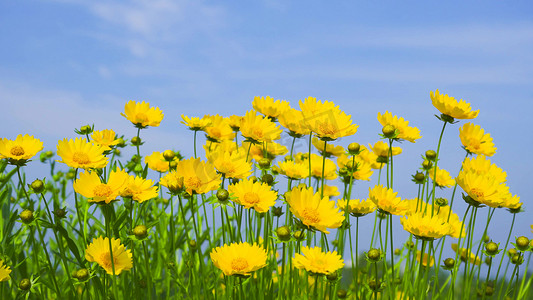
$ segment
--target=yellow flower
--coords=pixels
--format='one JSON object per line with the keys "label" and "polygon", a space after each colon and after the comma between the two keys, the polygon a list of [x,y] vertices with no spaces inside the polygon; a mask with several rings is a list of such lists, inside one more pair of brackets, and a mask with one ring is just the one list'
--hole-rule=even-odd
{"label": "yellow flower", "polygon": [[105,130],[98,131],[94,131],[92,135],[91,136],[92,140],[106,151],[112,150],[111,149],[111,147],[116,145],[121,141],[118,139],[116,139],[116,135],[114,131],[112,130],[105,129]]}
{"label": "yellow flower", "polygon": [[493,140],[489,133],[485,134],[483,129],[479,125],[475,125],[472,123],[465,123],[459,130],[459,136],[464,147],[468,152],[476,154],[482,154],[487,156],[491,156],[495,154],[497,148],[494,145]]}
{"label": "yellow flower", "polygon": [[[337,158],[337,163],[340,169],[347,168],[348,176],[351,174],[355,180],[364,180],[369,181],[371,176],[373,172],[370,164],[368,163],[358,155],[354,157],[349,157],[345,154],[343,154]],[[354,161],[356,166],[355,170],[351,170],[353,169]],[[369,151],[363,151],[368,152]]]}
{"label": "yellow flower", "polygon": [[297,187],[292,189],[291,194],[287,201],[294,216],[301,220],[304,225],[312,227],[325,233],[329,233],[326,228],[337,228],[341,226],[344,219],[343,213],[337,208],[335,208],[335,202],[328,199],[328,197],[320,197],[320,193],[314,193],[313,188],[301,188]]}
{"label": "yellow flower", "polygon": [[457,119],[472,119],[477,117],[479,110],[475,111],[472,111],[470,104],[465,101],[461,99],[459,102],[453,97],[451,97],[446,94],[439,94],[438,88],[435,92],[431,91],[430,94],[431,99],[434,106],[436,108],[443,114],[451,117]]}
{"label": "yellow flower", "polygon": [[[386,143],[382,141],[377,141],[373,147],[370,143],[369,145],[369,149],[371,149],[378,157],[382,157],[387,158],[389,155],[389,145]],[[399,147],[392,147],[392,155],[394,156],[398,155],[402,153],[402,149]]]}
{"label": "yellow flower", "polygon": [[221,151],[213,155],[213,164],[219,173],[223,174],[227,178],[235,178],[242,179],[247,177],[251,174],[252,168],[252,164],[246,161],[246,153],[242,151],[224,152]]}
{"label": "yellow flower", "polygon": [[156,198],[158,195],[158,187],[153,185],[153,181],[149,179],[145,179],[137,176],[129,175],[127,182],[124,188],[120,194],[123,197],[130,197],[134,200],[140,203],[150,199]]}
{"label": "yellow flower", "polygon": [[450,234],[452,230],[450,224],[443,218],[437,215],[431,215],[431,212],[420,212],[411,214],[407,217],[400,218],[401,223],[404,229],[414,235],[417,239],[430,240],[438,239],[446,235]]}
{"label": "yellow flower", "polygon": [[89,202],[104,202],[107,204],[116,199],[127,183],[130,176],[123,170],[111,171],[107,183],[102,183],[96,172],[92,172],[86,171],[79,174],[79,179],[75,180],[73,184],[74,191],[90,199]]}
{"label": "yellow flower", "polygon": [[208,118],[204,118],[194,117],[189,118],[189,117],[182,114],[181,117],[183,121],[179,122],[187,126],[190,130],[197,131],[201,131],[205,130],[206,127],[211,126],[212,119]]}
{"label": "yellow flower", "polygon": [[154,152],[150,155],[145,157],[145,162],[148,166],[151,169],[158,172],[163,173],[167,172],[169,169],[169,163],[164,157],[162,153],[158,151]]}
{"label": "yellow flower", "polygon": [[66,163],[69,167],[86,169],[95,168],[104,168],[108,162],[108,158],[103,155],[105,149],[92,143],[87,142],[82,138],[77,138],[74,140],[70,139],[70,140],[65,139],[61,141],[58,141],[57,149],[57,153],[62,159],[60,162]]}
{"label": "yellow flower", "polygon": [[299,269],[303,269],[314,274],[320,274],[327,275],[335,272],[340,269],[344,267],[344,262],[342,258],[336,251],[330,252],[323,252],[320,247],[304,247],[300,250],[302,254],[296,253],[293,261],[295,267]]}
{"label": "yellow flower", "polygon": [[511,197],[505,198],[503,202],[500,206],[503,207],[513,210],[517,210],[521,208],[523,204],[524,203],[520,202],[520,197],[516,195],[512,195]]}
{"label": "yellow flower", "polygon": [[283,162],[279,162],[280,173],[294,180],[298,180],[300,179],[307,178],[309,175],[309,171],[308,164],[303,163],[299,163],[295,161],[285,161]]}
{"label": "yellow flower", "polygon": [[[118,275],[123,271],[128,271],[133,267],[131,251],[127,249],[121,244],[120,239],[111,238],[111,244],[112,248],[110,248],[109,238],[100,236],[100,237],[93,239],[93,242],[87,246],[85,257],[89,262],[95,262],[103,268],[108,274],[113,275],[113,266],[114,268],[114,274]],[[112,253],[113,260],[111,260],[111,251]]]}
{"label": "yellow flower", "polygon": [[276,118],[286,110],[290,109],[289,102],[282,100],[273,101],[275,99],[269,96],[263,97],[255,96],[252,105],[254,109],[259,112],[268,117]]}
{"label": "yellow flower", "polygon": [[179,175],[175,170],[164,175],[160,180],[160,185],[167,187],[171,193],[175,194],[181,192],[184,182],[184,177]]}
{"label": "yellow flower", "polygon": [[458,251],[458,244],[453,242],[451,246],[454,251],[454,252],[459,253],[461,259],[464,263],[468,259],[470,263],[477,265],[481,265],[482,261],[481,262],[481,258],[478,257],[469,250],[464,248],[460,248]]}
{"label": "yellow flower", "polygon": [[6,281],[10,280],[10,276],[9,275],[11,272],[11,270],[9,266],[5,265],[4,266],[4,262],[0,260],[0,282]]}
{"label": "yellow flower", "polygon": [[242,149],[236,145],[235,141],[228,140],[224,140],[217,143],[213,143],[208,141],[207,143],[203,145],[206,155],[206,157],[210,163],[213,163],[215,159],[219,156],[220,153],[232,153],[236,151],[240,151],[243,152],[246,158],[247,147],[246,149]]}
{"label": "yellow flower", "polygon": [[157,107],[150,107],[149,103],[145,102],[136,102],[131,100],[125,104],[125,113],[120,114],[130,121],[138,128],[144,128],[148,126],[158,127],[164,116],[161,110]]}
{"label": "yellow flower", "polygon": [[326,146],[325,153],[326,151],[326,157],[330,157],[332,155],[338,157],[343,154],[345,153],[345,149],[341,146],[336,146],[330,143],[326,145],[326,141],[319,140],[318,138],[314,137],[312,141],[313,146],[319,151],[321,155],[324,155],[324,146]]}
{"label": "yellow flower", "polygon": [[441,188],[448,187],[450,187],[455,184],[455,180],[450,176],[449,172],[443,169],[440,169],[437,165],[436,174],[436,180],[434,179],[435,175],[435,168],[430,169],[428,173],[430,178],[435,181],[437,186]]}
{"label": "yellow flower", "polygon": [[352,123],[351,116],[342,111],[332,103],[327,101],[321,104],[321,101],[317,101],[316,98],[308,97],[303,103],[300,99],[300,108],[304,116],[304,120],[311,131],[315,133],[321,139],[331,141],[341,137],[349,136],[355,134],[357,131],[358,126]]}
{"label": "yellow flower", "polygon": [[435,260],[433,256],[429,256],[429,254],[428,253],[424,253],[422,260],[421,262],[421,251],[418,250],[416,259],[419,263],[420,261],[424,267],[427,267],[428,265],[428,260],[429,262],[429,267],[432,267],[434,264]]}
{"label": "yellow flower", "polygon": [[266,266],[267,254],[265,249],[256,244],[251,245],[245,242],[241,243],[235,243],[214,248],[210,254],[213,264],[223,272],[225,276],[239,275],[248,276],[249,274]]}
{"label": "yellow flower", "polygon": [[311,132],[304,120],[302,112],[295,109],[291,108],[286,110],[281,114],[279,115],[278,120],[281,125],[289,130],[289,134],[294,137],[300,137],[304,135],[309,135]]}
{"label": "yellow flower", "polygon": [[202,194],[218,189],[221,182],[220,175],[217,174],[212,164],[204,162],[199,158],[192,158],[180,161],[177,166],[176,171],[179,176],[184,178],[183,184],[186,191],[192,195],[193,193]]}
{"label": "yellow flower", "polygon": [[228,124],[232,129],[234,131],[239,131],[242,123],[243,118],[242,116],[232,115],[230,117],[226,118],[226,120]]}
{"label": "yellow flower", "polygon": [[383,127],[390,125],[394,127],[398,133],[396,138],[406,140],[414,143],[416,139],[421,139],[420,130],[417,128],[408,126],[409,122],[400,117],[399,119],[396,115],[393,116],[391,112],[386,111],[384,114],[378,113],[378,120]]}
{"label": "yellow flower", "polygon": [[[369,199],[364,200],[362,201],[358,199],[352,199],[348,201],[343,199],[339,199],[337,203],[338,207],[343,211],[347,209],[350,214],[356,217],[360,217],[366,215],[375,211],[377,207],[375,203]],[[348,205],[348,207],[345,206]]]}
{"label": "yellow flower", "polygon": [[209,120],[212,125],[205,127],[204,131],[205,129],[207,139],[213,142],[220,142],[226,140],[233,140],[235,136],[235,132],[232,129],[227,122],[225,118],[217,114],[213,116],[208,115],[204,116],[204,119]]}
{"label": "yellow flower", "polygon": [[339,191],[337,186],[324,185],[323,192],[323,196],[325,197],[329,197],[329,198],[340,195],[340,191]]}
{"label": "yellow flower", "polygon": [[385,212],[395,215],[404,215],[408,213],[410,207],[408,201],[404,201],[399,197],[396,196],[398,192],[393,192],[393,190],[389,188],[383,187],[382,185],[378,185],[373,188],[369,188],[369,199],[373,201],[379,209]]}
{"label": "yellow flower", "polygon": [[474,172],[462,170],[456,179],[457,184],[463,189],[474,202],[469,202],[469,204],[476,205],[486,205],[492,207],[499,207],[504,203],[506,199],[512,197],[507,186],[498,182],[495,177],[490,174],[478,174]]}
{"label": "yellow flower", "polygon": [[234,202],[243,205],[246,209],[254,208],[258,212],[263,213],[268,211],[275,203],[277,199],[277,192],[273,191],[270,186],[266,183],[255,182],[249,179],[245,179],[238,182],[238,183],[230,185],[228,188],[229,193],[235,197]]}
{"label": "yellow flower", "polygon": [[[369,164],[372,169],[380,169],[382,168],[384,164],[380,162],[378,162],[378,155],[377,155],[372,151],[372,147],[368,148],[366,146],[362,145],[360,147],[360,152],[358,156],[359,157],[364,161]],[[397,147],[393,147],[393,152],[395,148],[400,150],[401,153],[401,148]]]}
{"label": "yellow flower", "polygon": [[23,136],[20,133],[15,140],[10,140],[6,138],[0,138],[0,159],[8,158],[10,164],[19,165],[23,165],[30,159],[43,149],[43,144],[40,140],[33,137],[27,134]]}
{"label": "yellow flower", "polygon": [[326,158],[324,162],[323,157],[313,153],[311,155],[311,170],[312,176],[319,178],[323,177],[322,176],[323,165],[324,167],[324,178],[327,180],[332,180],[337,178],[337,174],[336,172],[337,168],[335,163],[331,160]]}
{"label": "yellow flower", "polygon": [[259,115],[253,110],[246,113],[242,121],[240,129],[241,133],[245,138],[254,142],[270,142],[279,139],[282,131],[276,124],[269,119]]}
{"label": "yellow flower", "polygon": [[479,155],[474,158],[467,158],[463,161],[462,166],[462,172],[473,172],[477,174],[489,174],[494,177],[497,182],[502,183],[506,182],[506,173],[500,168],[483,155]]}

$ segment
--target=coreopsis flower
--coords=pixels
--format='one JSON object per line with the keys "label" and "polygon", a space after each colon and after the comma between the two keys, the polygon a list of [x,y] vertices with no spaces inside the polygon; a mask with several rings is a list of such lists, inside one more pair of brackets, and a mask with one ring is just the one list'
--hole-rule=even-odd
{"label": "coreopsis flower", "polygon": [[338,157],[345,153],[345,149],[341,146],[336,146],[330,143],[326,144],[328,142],[320,140],[316,137],[312,139],[312,143],[315,148],[319,151],[321,155],[324,155],[324,151],[327,158],[328,157],[333,156]]}
{"label": "coreopsis flower", "polygon": [[278,164],[280,169],[279,171],[281,174],[286,176],[291,179],[296,180],[307,178],[309,175],[309,171],[308,164],[300,162],[300,163],[290,160],[292,161],[287,161],[279,162]]}
{"label": "coreopsis flower", "polygon": [[427,267],[429,264],[429,267],[432,267],[434,264],[435,260],[433,256],[429,256],[429,254],[428,253],[424,253],[423,257],[420,250],[417,251],[417,256],[416,258],[417,262],[421,263],[424,267]]}
{"label": "coreopsis flower", "polygon": [[465,159],[462,164],[462,172],[473,172],[477,174],[489,174],[494,177],[497,182],[502,183],[506,182],[506,178],[507,174],[500,168],[495,164],[490,161],[485,155],[479,155],[474,158],[469,157]]}
{"label": "coreopsis flower", "polygon": [[188,130],[197,131],[201,131],[205,130],[206,127],[211,126],[212,122],[213,121],[209,118],[189,117],[182,114],[181,117],[183,121],[179,122],[185,125],[190,129]]}
{"label": "coreopsis flower", "polygon": [[243,118],[242,116],[232,115],[230,117],[226,118],[226,120],[228,124],[232,129],[232,130],[236,132],[239,131],[242,123]]}
{"label": "coreopsis flower", "polygon": [[158,195],[158,187],[153,185],[153,181],[149,179],[145,179],[141,177],[137,176],[129,175],[127,182],[120,194],[123,197],[131,198],[131,199],[140,203],[150,199],[156,198]]}
{"label": "coreopsis flower", "polygon": [[442,114],[446,115],[455,119],[472,119],[477,117],[479,110],[473,112],[470,104],[463,100],[458,101],[453,97],[449,96],[446,94],[440,94],[437,88],[436,92],[430,91],[430,95],[432,102],[433,106],[439,110]]}
{"label": "coreopsis flower", "polygon": [[261,113],[267,117],[276,118],[286,110],[291,109],[288,101],[282,100],[278,100],[274,101],[274,98],[269,96],[263,97],[255,96],[252,105],[255,110]]}
{"label": "coreopsis flower", "polygon": [[464,262],[468,261],[473,264],[477,265],[481,265],[482,261],[481,258],[478,257],[469,250],[470,249],[462,248],[458,249],[458,244],[453,242],[451,246],[454,252],[459,253],[460,257],[460,259]]}
{"label": "coreopsis flower", "polygon": [[251,174],[252,170],[252,164],[246,160],[246,153],[242,151],[224,152],[218,152],[218,154],[213,154],[213,164],[217,171],[222,174],[226,178],[235,178],[242,179],[247,177]]}
{"label": "coreopsis flower", "polygon": [[214,248],[211,252],[210,255],[214,265],[221,270],[227,276],[237,275],[248,276],[252,272],[259,270],[267,265],[267,253],[265,249],[256,244],[251,245],[245,242],[240,243],[235,243]]}
{"label": "coreopsis flower", "polygon": [[516,195],[511,195],[513,196],[504,199],[500,206],[501,207],[507,208],[511,210],[518,210],[522,207],[523,203],[521,202],[520,201],[520,197]]}
{"label": "coreopsis flower", "polygon": [[[133,267],[131,251],[125,248],[125,246],[121,244],[120,239],[111,238],[111,249],[110,247],[109,238],[101,236],[93,239],[92,243],[89,244],[85,252],[85,258],[90,262],[95,262],[103,268],[110,275],[118,275],[124,271],[128,271]],[[112,257],[110,256],[112,251]],[[114,266],[114,272],[112,271]]]}
{"label": "coreopsis flower", "polygon": [[279,139],[282,131],[277,124],[276,124],[269,119],[257,114],[257,112],[253,110],[247,112],[243,118],[240,129],[241,133],[246,139],[255,143],[270,142]]}
{"label": "coreopsis flower", "polygon": [[324,185],[323,190],[322,192],[324,197],[328,197],[329,198],[334,197],[340,195],[340,191],[339,191],[337,186]]}
{"label": "coreopsis flower", "polygon": [[125,171],[121,170],[111,171],[107,183],[102,182],[96,172],[85,171],[79,174],[79,178],[74,181],[73,185],[74,191],[89,199],[88,202],[104,202],[107,204],[115,200],[128,182],[129,176]]}
{"label": "coreopsis flower", "polygon": [[167,172],[169,169],[169,163],[164,157],[162,152],[157,151],[152,153],[152,154],[145,157],[145,163],[149,166],[147,167],[151,169],[158,172],[163,173]]}
{"label": "coreopsis flower", "polygon": [[291,193],[287,200],[291,211],[304,225],[312,227],[325,233],[329,233],[326,228],[337,228],[341,226],[344,219],[343,213],[337,208],[335,208],[335,202],[328,199],[328,197],[320,197],[320,193],[314,193],[313,188],[302,188],[296,187],[291,190]]}
{"label": "coreopsis flower", "polygon": [[289,130],[289,134],[293,137],[300,137],[304,135],[309,135],[311,132],[304,120],[304,117],[301,111],[291,108],[286,110],[281,114],[279,115],[278,120],[280,124],[284,127]]}
{"label": "coreopsis flower", "polygon": [[113,130],[105,129],[106,130],[95,131],[94,130],[91,136],[92,140],[106,151],[112,150],[111,149],[111,147],[116,145],[121,141],[118,139],[116,139],[116,134]]}
{"label": "coreopsis flower", "polygon": [[161,178],[159,184],[168,188],[171,193],[176,194],[182,191],[184,184],[184,177],[179,174],[174,170],[173,170]]}
{"label": "coreopsis flower", "polygon": [[312,176],[314,176],[318,178],[322,178],[323,168],[324,165],[324,178],[327,180],[332,180],[338,177],[336,172],[337,168],[335,164],[332,160],[325,158],[325,162],[322,156],[312,153],[311,156],[311,172]]}
{"label": "coreopsis flower", "polygon": [[[264,146],[266,150],[267,154],[267,158],[273,159],[278,156],[284,155],[288,153],[288,150],[286,146],[280,144],[273,141],[271,142],[265,142]],[[261,145],[256,145],[257,148]],[[261,146],[260,149],[262,148]]]}
{"label": "coreopsis flower", "polygon": [[220,175],[216,173],[214,166],[210,163],[207,163],[198,158],[189,158],[191,159],[179,161],[176,171],[178,175],[184,178],[183,183],[184,188],[191,196],[193,193],[202,194],[218,189],[221,182]]}
{"label": "coreopsis flower", "polygon": [[235,141],[229,140],[223,140],[223,141],[216,143],[209,142],[203,145],[205,151],[206,157],[210,163],[213,163],[216,158],[221,153],[232,153],[236,151],[244,152],[245,157],[248,149],[237,145]]}
{"label": "coreopsis flower", "polygon": [[10,276],[8,275],[12,272],[11,271],[10,267],[4,264],[4,262],[0,260],[0,282],[6,281],[10,280]]}
{"label": "coreopsis flower", "polygon": [[125,113],[120,114],[130,121],[138,128],[144,128],[148,126],[154,127],[158,127],[164,116],[161,110],[157,107],[150,107],[150,104],[144,101],[142,102],[138,102],[131,100],[125,104]]}
{"label": "coreopsis flower", "polygon": [[300,99],[300,108],[304,116],[304,120],[310,130],[316,134],[321,139],[331,141],[341,137],[349,136],[355,134],[357,131],[358,125],[352,124],[351,116],[342,111],[332,103],[326,101],[323,103],[320,101],[316,101],[316,98],[308,97],[303,103]]}
{"label": "coreopsis flower", "polygon": [[410,206],[408,201],[403,201],[400,197],[397,197],[397,192],[393,192],[393,190],[389,188],[384,187],[381,185],[377,185],[373,188],[369,188],[369,199],[373,201],[379,210],[395,215],[403,215],[408,214]]}
{"label": "coreopsis flower", "polygon": [[497,148],[494,145],[493,140],[489,133],[485,134],[484,130],[478,125],[474,125],[473,123],[465,123],[459,130],[459,136],[464,147],[464,149],[471,153],[478,154],[482,154],[487,156],[491,156],[495,154]]}
{"label": "coreopsis flower", "polygon": [[217,114],[213,116],[208,115],[204,116],[204,119],[209,120],[212,125],[205,127],[204,131],[205,131],[207,139],[213,142],[220,142],[226,140],[233,140],[235,137],[235,133],[229,125],[226,119],[221,116]]}
{"label": "coreopsis flower", "polygon": [[405,120],[402,118],[395,115],[393,116],[391,112],[386,111],[384,114],[378,113],[377,119],[383,127],[389,125],[393,126],[397,133],[395,138],[408,141],[414,143],[416,140],[421,138],[420,131],[417,127],[412,127],[408,126],[409,121]]}
{"label": "coreopsis flower", "polygon": [[451,233],[452,229],[450,224],[443,218],[437,215],[431,215],[431,212],[420,212],[416,213],[413,213],[408,216],[405,216],[400,219],[402,225],[404,229],[414,235],[417,239],[430,240],[438,239],[442,237]]}
{"label": "coreopsis flower", "polygon": [[340,269],[344,267],[344,262],[342,258],[336,251],[328,252],[323,252],[320,247],[304,247],[300,250],[302,254],[296,253],[293,262],[295,267],[299,269],[304,269],[309,272],[314,274],[318,274],[327,275],[335,272]]}
{"label": "coreopsis flower", "polygon": [[57,149],[57,153],[62,159],[60,162],[67,164],[70,168],[80,168],[84,169],[97,168],[104,168],[108,162],[108,158],[103,155],[105,149],[95,144],[86,141],[82,138],[78,138],[69,140],[65,139],[58,142]]}
{"label": "coreopsis flower", "polygon": [[[373,173],[371,166],[372,165],[368,163],[358,155],[354,157],[349,157],[345,154],[343,154],[337,158],[337,164],[340,168],[338,169],[347,168],[348,176],[351,174],[352,177],[357,180],[362,180],[369,181],[371,176]],[[364,151],[367,152],[369,151]]]}
{"label": "coreopsis flower", "polygon": [[233,201],[244,206],[246,209],[254,208],[258,212],[263,213],[268,211],[275,203],[277,199],[277,192],[273,191],[267,183],[255,182],[249,179],[245,179],[229,186],[228,189],[229,193],[235,197]]}
{"label": "coreopsis flower", "polygon": [[29,135],[24,135],[19,134],[15,140],[10,140],[6,138],[0,138],[0,159],[8,159],[10,164],[22,166],[23,165],[40,151],[43,149],[43,144],[40,140],[33,137]]}
{"label": "coreopsis flower", "polygon": [[437,186],[441,188],[454,186],[455,182],[455,181],[451,176],[447,170],[441,169],[437,166],[436,169],[436,180],[435,177],[435,167],[434,167],[428,171],[429,177],[434,181]]}
{"label": "coreopsis flower", "polygon": [[337,206],[343,211],[347,210],[349,213],[355,217],[360,217],[366,215],[375,211],[377,207],[375,203],[369,199],[361,200],[357,199],[353,199],[347,200],[341,199],[337,201]]}
{"label": "coreopsis flower", "polygon": [[476,206],[485,205],[492,207],[498,207],[502,205],[506,199],[512,197],[507,186],[498,182],[496,178],[490,174],[478,174],[474,172],[462,170],[456,179],[457,184],[466,192],[468,196],[473,202],[468,203]]}
{"label": "coreopsis flower", "polygon": [[[364,161],[369,164],[372,169],[380,169],[383,167],[384,163],[379,162],[378,159],[378,155],[377,155],[372,151],[372,147],[368,148],[366,146],[362,145],[360,147],[360,152],[358,156],[359,157]],[[401,148],[397,147],[393,147],[393,152],[395,148],[399,148],[401,153]]]}
{"label": "coreopsis flower", "polygon": [[[389,157],[390,152],[389,154],[390,149],[388,144],[382,141],[377,141],[373,146],[369,143],[369,149],[371,149],[376,156],[385,158]],[[402,153],[402,149],[399,147],[392,147],[392,155],[394,156],[398,155]]]}

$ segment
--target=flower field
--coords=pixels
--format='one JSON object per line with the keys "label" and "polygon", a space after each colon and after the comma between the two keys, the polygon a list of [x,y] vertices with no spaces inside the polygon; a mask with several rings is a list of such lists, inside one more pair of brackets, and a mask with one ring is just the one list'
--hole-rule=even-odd
{"label": "flower field", "polygon": [[[435,91],[429,95],[437,122],[443,126],[439,136],[423,137],[435,141],[434,148],[421,153],[402,153],[402,143],[413,143],[422,138],[419,128],[388,111],[376,114],[383,131],[376,133],[376,143],[366,145],[356,143],[358,126],[350,115],[334,103],[309,97],[294,103],[257,96],[244,116],[230,115],[181,116],[181,125],[191,130],[190,141],[159,152],[145,153],[143,138],[160,125],[164,117],[163,111],[145,102],[128,101],[120,114],[133,126],[129,133],[99,128],[98,124],[87,125],[75,130],[78,138],[58,140],[57,145],[45,145],[35,136],[23,133],[14,138],[3,136],[0,142],[0,299],[471,299],[533,299],[533,276],[530,264],[533,248],[531,236],[516,236],[515,219],[532,217],[507,183],[507,173],[489,159],[497,153],[492,137],[472,121],[480,114],[475,105]],[[465,158],[455,163],[460,172],[455,176],[442,168],[440,158],[444,132],[451,129],[458,132]],[[513,220],[505,241],[492,240],[488,233],[495,226],[494,213]],[[394,165],[401,155],[421,156],[416,174],[408,174]],[[397,192],[397,178],[411,176],[414,198],[405,198]],[[45,164],[51,173],[48,178],[30,178],[34,164]],[[367,199],[354,199],[354,188],[369,190]],[[296,152],[294,145],[299,140],[309,146],[302,152]],[[193,148],[193,157],[183,157],[179,151],[187,147]],[[351,141],[346,148],[338,144],[340,138]],[[359,228],[361,223],[372,224],[370,231]],[[288,145],[278,143],[283,136],[292,142]],[[407,240],[397,239],[399,232],[406,232]],[[466,202],[465,210],[457,208],[457,202]],[[377,185],[362,184],[377,178]],[[450,191],[451,197],[442,197],[443,191]],[[360,243],[364,235],[371,243]]]}

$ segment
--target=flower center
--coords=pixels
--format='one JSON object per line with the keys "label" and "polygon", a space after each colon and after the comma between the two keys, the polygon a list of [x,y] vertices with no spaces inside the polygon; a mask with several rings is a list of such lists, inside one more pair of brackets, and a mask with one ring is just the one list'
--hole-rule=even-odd
{"label": "flower center", "polygon": [[214,138],[216,139],[220,139],[221,135],[222,135],[220,129],[215,127],[211,127],[208,134],[209,136]]}
{"label": "flower center", "polygon": [[[106,251],[107,252],[103,252],[100,257],[100,261],[104,269],[110,269],[113,267],[111,261],[110,252]],[[115,270],[117,270],[117,258],[115,255],[113,258],[113,263],[115,267]]]}
{"label": "flower center", "polygon": [[100,184],[94,188],[93,193],[96,195],[94,196],[105,198],[109,197],[112,193],[112,191],[110,187],[105,184]]}
{"label": "flower center", "polygon": [[260,139],[264,137],[264,133],[262,129],[263,128],[258,127],[255,127],[252,131],[254,136],[257,140],[258,137]]}
{"label": "flower center", "polygon": [[304,208],[304,209],[302,213],[302,218],[308,223],[315,224],[313,223],[317,223],[321,220],[320,219],[319,215],[316,209],[308,208]]}
{"label": "flower center", "polygon": [[185,181],[185,185],[193,190],[197,190],[201,187],[202,183],[202,181],[196,176],[192,176],[194,177],[190,177]]}
{"label": "flower center", "polygon": [[476,188],[473,188],[471,191],[472,197],[473,195],[476,200],[482,199],[484,197],[484,193],[483,191]]}
{"label": "flower center", "polygon": [[255,193],[251,192],[247,192],[244,196],[244,202],[248,204],[253,205],[254,205],[261,201],[260,200],[259,196]]}
{"label": "flower center", "polygon": [[73,161],[81,165],[84,165],[90,163],[90,161],[89,157],[86,153],[82,152],[75,152],[73,156]]}
{"label": "flower center", "polygon": [[136,119],[136,123],[140,123],[143,124],[147,122],[148,122],[148,118],[146,114],[144,113],[137,113],[136,116],[135,121]]}
{"label": "flower center", "polygon": [[242,271],[246,269],[249,265],[247,260],[243,258],[239,257],[232,260],[231,265],[232,269],[236,271]]}
{"label": "flower center", "polygon": [[20,146],[15,146],[12,148],[11,149],[10,153],[15,156],[21,156],[25,154],[25,153],[24,149]]}
{"label": "flower center", "polygon": [[321,135],[334,135],[338,131],[337,127],[330,123],[326,122],[317,122],[318,131],[319,131]]}

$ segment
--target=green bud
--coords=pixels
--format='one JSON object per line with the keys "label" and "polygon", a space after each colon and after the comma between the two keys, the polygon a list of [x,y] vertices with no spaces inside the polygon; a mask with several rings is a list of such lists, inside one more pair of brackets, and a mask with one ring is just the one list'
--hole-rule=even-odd
{"label": "green bud", "polygon": [[80,281],[85,281],[89,278],[90,274],[88,270],[84,268],[77,270],[75,279],[76,278]]}
{"label": "green bud", "polygon": [[498,254],[498,244],[497,244],[494,242],[490,242],[485,244],[485,249],[487,254],[492,256]]}
{"label": "green bud", "polygon": [[20,215],[19,215],[23,223],[28,224],[29,224],[34,220],[34,216],[32,211],[27,209],[21,212]]}
{"label": "green bud", "polygon": [[387,125],[382,128],[382,130],[383,136],[387,138],[394,138],[396,134],[396,128],[392,125]]}
{"label": "green bud", "polygon": [[31,185],[31,189],[37,194],[38,194],[42,193],[45,189],[44,181],[37,179],[33,181]]}
{"label": "green bud", "polygon": [[436,199],[436,204],[441,207],[447,206],[448,204],[448,200],[445,198],[444,198],[441,197]]}
{"label": "green bud", "polygon": [[360,150],[360,146],[359,144],[354,142],[355,143],[350,143],[348,146],[348,153],[351,155],[355,155],[359,154]]}
{"label": "green bud", "polygon": [[369,260],[373,262],[377,262],[381,260],[381,252],[379,249],[373,248],[367,252],[367,256]]}
{"label": "green bud", "polygon": [[331,282],[333,282],[337,280],[338,278],[338,274],[337,272],[333,272],[331,273],[326,275],[327,280]]}
{"label": "green bud", "polygon": [[261,158],[258,163],[260,169],[265,170],[269,169],[271,164],[271,161],[267,158]]}
{"label": "green bud", "polygon": [[428,150],[425,152],[425,156],[428,160],[433,161],[436,159],[437,153],[433,150]]}
{"label": "green bud", "polygon": [[137,146],[141,145],[142,144],[142,140],[138,137],[136,136],[132,138],[131,141],[132,145]]}
{"label": "green bud", "polygon": [[21,280],[19,284],[19,289],[23,290],[25,291],[30,289],[32,285],[31,281],[29,279],[25,278]]}
{"label": "green bud", "polygon": [[347,291],[343,289],[339,289],[338,291],[337,289],[337,297],[340,299],[345,299],[347,296]]}
{"label": "green bud", "polygon": [[54,215],[58,218],[60,218],[60,219],[65,217],[67,213],[65,209],[60,208],[53,210]]}
{"label": "green bud", "polygon": [[374,291],[376,291],[380,289],[381,287],[381,282],[379,280],[375,279],[371,279],[368,284],[369,288]]}
{"label": "green bud", "polygon": [[175,155],[174,151],[170,150],[165,150],[163,153],[163,157],[164,157],[166,161],[172,161],[174,159]]}
{"label": "green bud", "polygon": [[425,170],[430,170],[433,166],[433,165],[432,161],[428,160],[424,160],[424,162],[422,164],[422,168]]}
{"label": "green bud", "polygon": [[261,181],[268,184],[268,185],[272,185],[274,181],[274,177],[270,174],[264,174],[261,179]]}
{"label": "green bud", "polygon": [[133,233],[138,240],[141,240],[147,237],[148,233],[147,232],[147,227],[144,225],[138,225],[133,229]]}
{"label": "green bud", "polygon": [[287,226],[283,226],[276,229],[276,231],[277,237],[282,241],[286,241],[290,240],[291,236],[291,232],[289,227]]}
{"label": "green bud", "polygon": [[272,210],[274,216],[279,217],[283,215],[282,207],[273,207]]}
{"label": "green bud", "polygon": [[295,233],[294,231],[293,237],[298,241],[302,241],[305,237],[304,233],[301,231],[296,231]]}
{"label": "green bud", "polygon": [[521,251],[527,251],[529,247],[529,244],[530,242],[528,238],[524,236],[519,236],[521,237],[516,238],[516,247]]}
{"label": "green bud", "polygon": [[227,201],[229,198],[229,192],[225,189],[219,189],[216,194],[217,199],[221,202],[223,203]]}
{"label": "green bud", "polygon": [[420,172],[418,172],[413,176],[413,180],[418,184],[422,184],[424,182],[425,178],[425,174]]}
{"label": "green bud", "polygon": [[194,248],[195,250],[197,246],[197,242],[195,240],[191,240],[190,239],[189,244],[190,249],[194,250]]}
{"label": "green bud", "polygon": [[448,270],[449,270],[453,269],[455,264],[455,260],[452,258],[448,258],[444,260],[444,267]]}
{"label": "green bud", "polygon": [[513,255],[511,259],[511,263],[515,264],[516,265],[520,265],[522,264],[524,260],[522,255],[519,253],[517,253]]}

